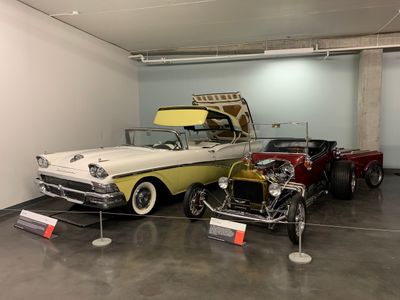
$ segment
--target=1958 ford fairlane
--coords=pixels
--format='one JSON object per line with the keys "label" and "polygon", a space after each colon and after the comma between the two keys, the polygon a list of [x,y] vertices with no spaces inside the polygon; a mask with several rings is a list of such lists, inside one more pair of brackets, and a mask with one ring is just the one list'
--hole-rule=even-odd
{"label": "1958 ford fairlane", "polygon": [[[134,128],[125,130],[126,144],[122,146],[37,155],[37,161],[39,165],[37,183],[42,194],[54,197],[60,197],[77,204],[105,209],[126,205],[132,213],[142,215],[150,213],[161,196],[169,193],[174,195],[183,192],[194,182],[204,184],[215,182],[222,176],[226,176],[231,164],[249,150],[249,145],[254,149],[262,148],[261,142],[256,141],[251,115],[246,102],[239,93],[220,93],[222,94],[193,95],[193,106],[176,106],[159,108],[153,123],[166,128]],[[177,130],[179,126],[183,131]]]}

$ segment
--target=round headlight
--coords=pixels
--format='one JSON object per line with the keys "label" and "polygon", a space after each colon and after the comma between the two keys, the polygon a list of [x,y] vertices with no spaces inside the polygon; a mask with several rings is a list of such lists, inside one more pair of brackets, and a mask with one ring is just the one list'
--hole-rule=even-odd
{"label": "round headlight", "polygon": [[37,162],[39,166],[39,167],[43,168],[47,168],[49,165],[49,163],[47,159],[41,156],[37,156],[37,158],[36,156]]}
{"label": "round headlight", "polygon": [[96,177],[97,169],[98,169],[96,165],[89,165],[89,171],[91,175],[91,176]]}
{"label": "round headlight", "polygon": [[98,167],[96,174],[96,177],[99,178],[103,179],[104,178],[108,176],[108,174],[102,167]]}
{"label": "round headlight", "polygon": [[94,164],[90,164],[89,167],[89,171],[91,175],[92,176],[96,178],[102,179],[106,178],[109,174],[105,171],[105,169],[100,166]]}
{"label": "round headlight", "polygon": [[281,192],[281,186],[279,184],[275,183],[271,183],[269,186],[268,190],[269,190],[270,195],[274,196],[272,197],[276,197],[280,196]]}
{"label": "round headlight", "polygon": [[227,189],[229,181],[230,180],[226,177],[220,177],[218,181],[219,187],[223,189]]}

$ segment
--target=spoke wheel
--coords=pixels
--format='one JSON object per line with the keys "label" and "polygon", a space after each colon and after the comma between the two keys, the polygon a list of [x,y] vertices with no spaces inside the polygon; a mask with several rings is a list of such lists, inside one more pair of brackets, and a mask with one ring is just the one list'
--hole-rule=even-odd
{"label": "spoke wheel", "polygon": [[[305,202],[303,198],[300,194],[296,194],[291,198],[289,202],[288,215],[287,219],[288,223],[287,227],[289,239],[291,240],[293,244],[299,244],[300,228],[300,222],[306,222],[306,207]],[[302,234],[304,234],[304,230],[303,232]]]}
{"label": "spoke wheel", "polygon": [[203,185],[199,183],[194,183],[188,188],[185,194],[184,199],[183,208],[184,206],[184,213],[186,217],[191,218],[199,218],[203,215],[205,210],[205,206],[204,201],[207,200],[207,194]]}

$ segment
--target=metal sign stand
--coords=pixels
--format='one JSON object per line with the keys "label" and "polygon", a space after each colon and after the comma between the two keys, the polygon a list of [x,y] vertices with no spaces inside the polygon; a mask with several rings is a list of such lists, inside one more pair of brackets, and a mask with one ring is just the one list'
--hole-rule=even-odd
{"label": "metal sign stand", "polygon": [[311,256],[307,254],[302,252],[302,235],[305,227],[305,223],[304,222],[300,222],[299,225],[299,231],[300,229],[299,236],[299,251],[297,252],[293,252],[289,254],[289,259],[293,262],[299,264],[307,264],[311,262],[312,261],[312,257]]}
{"label": "metal sign stand", "polygon": [[100,220],[100,238],[92,241],[92,245],[96,247],[103,247],[108,245],[113,241],[109,238],[107,238],[103,237],[103,233],[102,218],[102,211],[99,212]]}

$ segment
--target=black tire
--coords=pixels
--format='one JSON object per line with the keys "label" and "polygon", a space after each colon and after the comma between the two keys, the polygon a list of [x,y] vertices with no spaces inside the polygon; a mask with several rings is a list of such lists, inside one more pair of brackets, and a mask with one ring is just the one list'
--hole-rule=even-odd
{"label": "black tire", "polygon": [[378,162],[372,162],[365,173],[364,177],[366,182],[369,187],[373,188],[377,188],[382,182],[384,177],[384,173],[382,165]]}
{"label": "black tire", "polygon": [[[289,200],[289,204],[287,220],[288,222],[287,226],[288,236],[292,243],[296,246],[299,242],[300,228],[300,222],[306,222],[306,205],[304,199],[300,194],[296,194]],[[302,237],[304,234],[304,229],[302,232]]]}
{"label": "black tire", "polygon": [[156,203],[157,199],[157,189],[156,184],[150,181],[141,181],[136,184],[134,188],[130,199],[127,206],[129,212],[133,214],[141,215],[145,215],[150,213],[153,209]]}
{"label": "black tire", "polygon": [[203,216],[205,209],[205,205],[203,201],[207,199],[207,193],[205,189],[203,184],[198,183],[194,183],[188,187],[186,191],[184,196],[183,205],[184,213],[187,218],[191,218],[193,220],[196,218],[200,218]]}
{"label": "black tire", "polygon": [[331,178],[331,192],[334,197],[338,199],[345,200],[351,200],[355,191],[356,185],[357,180],[353,163],[350,161],[337,161],[332,165]]}

